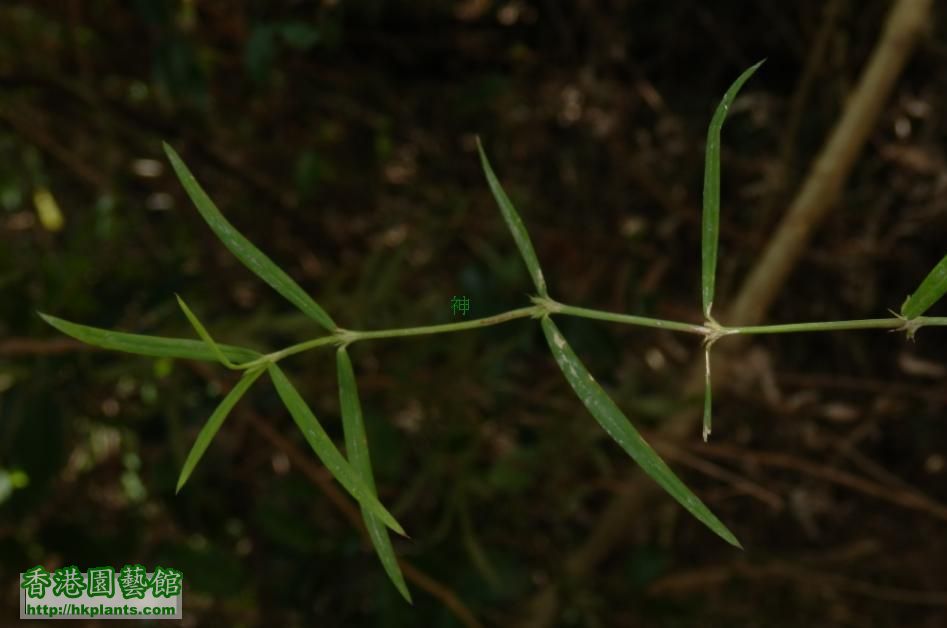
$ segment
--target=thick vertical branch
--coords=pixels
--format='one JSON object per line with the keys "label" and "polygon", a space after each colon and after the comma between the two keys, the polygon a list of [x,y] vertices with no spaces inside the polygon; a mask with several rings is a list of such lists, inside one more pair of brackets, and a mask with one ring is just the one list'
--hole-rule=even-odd
{"label": "thick vertical branch", "polygon": [[794,267],[815,226],[821,222],[836,200],[867,140],[896,80],[900,75],[919,35],[925,27],[930,15],[931,0],[900,0],[890,13],[883,34],[842,115],[810,170],[804,183],[763,254],[744,283],[728,313],[728,319],[747,325],[759,323],[775,299],[776,294]]}

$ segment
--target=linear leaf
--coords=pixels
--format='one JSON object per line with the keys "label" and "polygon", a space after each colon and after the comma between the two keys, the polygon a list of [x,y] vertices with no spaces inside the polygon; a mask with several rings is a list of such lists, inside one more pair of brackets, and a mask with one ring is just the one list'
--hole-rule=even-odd
{"label": "linear leaf", "polygon": [[239,368],[234,363],[227,358],[201,322],[197,317],[190,309],[179,295],[175,295],[179,305],[187,318],[202,340],[214,354],[221,363],[225,366],[232,369]]}
{"label": "linear leaf", "polygon": [[712,422],[712,395],[711,378],[710,355],[710,349],[708,346],[705,350],[705,391],[703,421],[703,427],[702,434],[706,443],[711,432]]}
{"label": "linear leaf", "polygon": [[[127,333],[82,325],[39,312],[43,320],[61,332],[82,342],[105,349],[121,351],[140,355],[210,361],[217,361],[219,357],[203,342],[190,339],[161,337]],[[261,354],[250,349],[223,344],[218,344],[219,348],[228,359],[243,362],[260,358]]]}
{"label": "linear leaf", "polygon": [[190,476],[202,456],[226,418],[234,406],[263,372],[263,368],[255,368],[246,372],[225,397],[213,412],[199,433],[182,467],[177,484],[176,493],[180,491]]}
{"label": "linear leaf", "polygon": [[401,535],[405,535],[404,530],[375,496],[352,466],[344,458],[293,385],[275,363],[270,363],[267,367],[277,392],[311,447],[336,480],[361,504],[366,507],[388,527]]}
{"label": "linear leaf", "polygon": [[551,319],[544,315],[541,323],[554,358],[578,397],[606,432],[638,463],[640,467],[689,512],[727,542],[737,547],[742,547],[735,537],[701,501],[698,497],[691,492],[643,438],[614,402],[597,383],[574,352]]}
{"label": "linear leaf", "polygon": [[194,177],[188,168],[170,145],[163,143],[164,148],[175,172],[187,193],[204,219],[225,246],[245,265],[289,301],[329,331],[335,330],[337,326],[328,314],[288,275],[229,223]]}
{"label": "linear leaf", "polygon": [[478,137],[477,144],[482,166],[492,193],[511,232],[540,296],[547,297],[547,289],[544,277],[527,231],[522,220],[496,177]]}
{"label": "linear leaf", "polygon": [[[348,457],[355,470],[361,477],[369,491],[377,497],[377,492],[373,475],[366,432],[354,372],[350,358],[345,348],[341,347],[337,352],[337,369],[342,419]],[[362,515],[371,541],[387,574],[397,589],[408,602],[412,602],[411,596],[406,584],[391,543],[388,532],[382,522],[366,507],[361,506]]]}
{"label": "linear leaf", "polygon": [[904,303],[901,308],[901,313],[904,318],[912,319],[922,315],[947,292],[947,255],[931,270],[917,289]]}
{"label": "linear leaf", "polygon": [[720,152],[721,130],[730,106],[744,84],[764,61],[760,61],[743,72],[725,93],[712,118],[708,131],[705,153],[705,165],[703,195],[702,230],[702,300],[703,312],[706,319],[710,319],[714,296],[719,234],[720,192]]}

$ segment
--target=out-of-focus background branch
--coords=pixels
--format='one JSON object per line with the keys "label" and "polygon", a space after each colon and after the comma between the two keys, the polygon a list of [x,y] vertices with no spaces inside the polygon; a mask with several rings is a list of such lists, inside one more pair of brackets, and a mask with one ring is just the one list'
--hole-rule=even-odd
{"label": "out-of-focus background branch", "polygon": [[[565,3],[530,1],[239,3],[207,1],[10,2],[0,5],[0,539],[4,618],[16,613],[16,573],[34,565],[170,564],[186,573],[187,625],[380,626],[573,626],[708,625],[941,626],[947,616],[945,331],[925,328],[913,345],[900,335],[868,332],[774,337],[718,344],[715,432],[707,446],[691,426],[700,391],[688,382],[697,347],[689,337],[585,321],[561,319],[562,331],[622,408],[748,549],[735,553],[658,492],[585,413],[549,356],[534,320],[442,337],[360,343],[352,346],[380,493],[413,538],[396,542],[416,603],[404,605],[364,541],[356,507],[319,468],[268,384],[261,380],[229,419],[180,496],[173,495],[177,472],[195,435],[230,383],[223,369],[88,350],[44,326],[36,310],[123,331],[191,336],[172,296],[181,292],[221,341],[271,350],[320,332],[230,257],[190,206],[161,155],[160,141],[173,143],[232,222],[293,275],[344,327],[369,329],[450,321],[450,296],[467,295],[478,318],[526,304],[530,282],[480,172],[473,138],[479,134],[531,233],[555,298],[580,305],[698,322],[699,201],[705,127],[727,84],[760,57],[768,61],[741,93],[724,130],[722,233],[717,298],[721,321],[740,323],[876,317],[896,308],[943,253],[947,230],[946,23],[943,6],[926,0],[726,3],[666,2]],[[288,360],[286,368],[334,437],[342,435],[330,353],[314,352]]]}

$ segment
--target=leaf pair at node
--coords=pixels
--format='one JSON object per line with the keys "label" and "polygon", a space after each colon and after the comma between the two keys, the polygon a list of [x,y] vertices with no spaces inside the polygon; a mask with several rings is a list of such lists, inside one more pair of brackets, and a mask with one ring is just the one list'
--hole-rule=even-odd
{"label": "leaf pair at node", "polygon": [[[657,453],[641,436],[634,426],[596,381],[575,353],[548,314],[541,317],[541,325],[554,359],[578,398],[607,434],[654,480],[689,512],[724,540],[737,547],[742,546],[732,533],[674,473]],[[493,195],[513,236],[540,296],[548,297],[545,281],[532,245],[522,221],[494,174],[483,149],[478,139],[478,150]]]}
{"label": "leaf pair at node", "polygon": [[[729,109],[741,89],[746,82],[765,60],[762,60],[743,72],[727,90],[715,111],[708,129],[705,151],[705,162],[701,235],[701,286],[702,308],[706,326],[716,327],[712,314],[715,292],[715,279],[719,244],[721,131]],[[709,336],[704,344],[705,378],[705,388],[702,437],[706,442],[711,432],[712,417],[711,347],[716,338]]]}
{"label": "leaf pair at node", "polygon": [[[227,396],[205,425],[185,463],[178,486],[179,490],[235,401],[244,393],[263,370],[267,370],[279,396],[312,449],[337,481],[359,502],[367,532],[387,574],[403,597],[410,602],[411,597],[399,567],[386,527],[404,536],[403,528],[378,500],[368,452],[368,447],[353,369],[345,347],[340,347],[337,353],[337,365],[340,399],[348,460],[342,455],[299,393],[274,360],[250,369]],[[182,184],[208,225],[235,256],[288,300],[330,332],[339,328],[325,310],[309,297],[301,287],[229,223],[206,194],[176,152],[166,144],[165,150]],[[200,322],[179,297],[179,304],[198,334],[226,367],[244,368],[229,361]]]}
{"label": "leaf pair at node", "polygon": [[[191,359],[219,362],[228,368],[245,372],[218,405],[200,431],[182,466],[176,488],[181,490],[234,406],[264,372],[268,373],[279,396],[312,449],[337,481],[359,502],[368,535],[388,575],[403,597],[410,602],[411,598],[393,550],[387,528],[404,535],[404,529],[378,499],[374,483],[353,369],[344,347],[339,349],[337,360],[341,406],[349,460],[343,456],[291,382],[271,358],[251,349],[217,343],[179,295],[176,301],[201,340],[157,337],[119,332],[81,325],[43,314],[43,319],[58,330],[83,342],[103,348],[156,357]],[[174,150],[165,143],[164,148],[175,172],[203,218],[222,242],[240,261],[283,296],[329,332],[338,332],[338,327],[326,311],[311,298],[298,284],[240,233],[226,220]]]}

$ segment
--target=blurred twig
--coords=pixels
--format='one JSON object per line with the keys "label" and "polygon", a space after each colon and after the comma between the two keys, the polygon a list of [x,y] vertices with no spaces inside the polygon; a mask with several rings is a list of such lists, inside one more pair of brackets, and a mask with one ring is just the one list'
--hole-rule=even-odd
{"label": "blurred twig", "polygon": [[706,475],[730,484],[740,492],[753,497],[766,504],[775,512],[783,510],[784,506],[784,501],[779,495],[736,473],[706,460],[695,453],[690,453],[668,441],[653,442],[658,452],[664,457],[696,470]]}
{"label": "blurred twig", "polygon": [[46,339],[42,340],[29,338],[8,338],[0,342],[0,356],[8,357],[17,356],[46,355],[66,353],[81,351],[91,351],[99,349],[69,338]]}
{"label": "blurred twig", "polygon": [[[274,447],[284,453],[293,465],[299,468],[310,481],[317,486],[360,534],[364,547],[371,548],[370,542],[359,511],[340,490],[328,470],[316,463],[313,458],[277,431],[258,415],[249,411],[242,411],[251,428]],[[448,608],[463,625],[469,628],[482,628],[481,624],[469,609],[452,590],[400,557],[399,562],[406,579],[437,599]]]}
{"label": "blurred twig", "polygon": [[14,132],[22,137],[24,141],[35,146],[59,162],[78,179],[96,190],[105,190],[109,188],[111,179],[109,175],[91,166],[86,159],[79,155],[59,141],[38,122],[43,116],[34,109],[19,107],[15,110],[4,106],[0,110],[0,122],[6,123]]}
{"label": "blurred twig", "polygon": [[817,478],[905,508],[919,511],[938,519],[947,521],[947,507],[921,493],[915,488],[894,488],[877,483],[829,465],[820,464],[779,452],[759,451],[727,445],[701,443],[687,446],[699,450],[704,456],[736,460],[747,463],[792,470],[808,476]]}
{"label": "blurred twig", "polygon": [[[122,102],[100,94],[80,83],[52,75],[30,76],[0,73],[0,87],[7,89],[37,90],[57,96],[63,96],[86,107],[92,112],[106,111],[111,114],[110,126],[126,139],[120,146],[129,156],[138,151],[155,154],[160,150],[160,139],[181,144],[191,137],[182,137],[177,125],[165,120],[155,111],[140,111]],[[187,142],[209,163],[247,185],[267,200],[286,210],[298,209],[298,200],[285,185],[246,163],[239,152],[230,147],[218,146],[203,136],[200,141]],[[87,165],[85,161],[63,146],[42,129],[27,120],[36,119],[38,114],[33,108],[20,106],[21,112],[0,109],[0,120],[5,122],[26,141],[38,147],[62,163],[81,180],[98,190],[108,189],[112,179]],[[69,117],[74,118],[75,112],[69,109]]]}
{"label": "blurred twig", "polygon": [[729,564],[705,567],[676,573],[656,581],[649,589],[649,593],[656,595],[681,594],[707,591],[712,588],[725,585],[735,578],[757,581],[763,579],[785,579],[802,589],[827,588],[893,603],[932,606],[947,606],[947,591],[926,591],[879,585],[825,572],[821,569],[804,569],[778,560],[757,566],[741,561]]}
{"label": "blurred twig", "polygon": [[829,0],[823,10],[823,18],[818,32],[809,50],[802,73],[796,84],[788,109],[788,117],[781,136],[781,145],[776,179],[761,213],[765,217],[769,216],[774,205],[791,182],[793,165],[796,158],[798,136],[802,122],[807,112],[807,104],[815,86],[815,80],[824,66],[828,48],[847,0]]}

